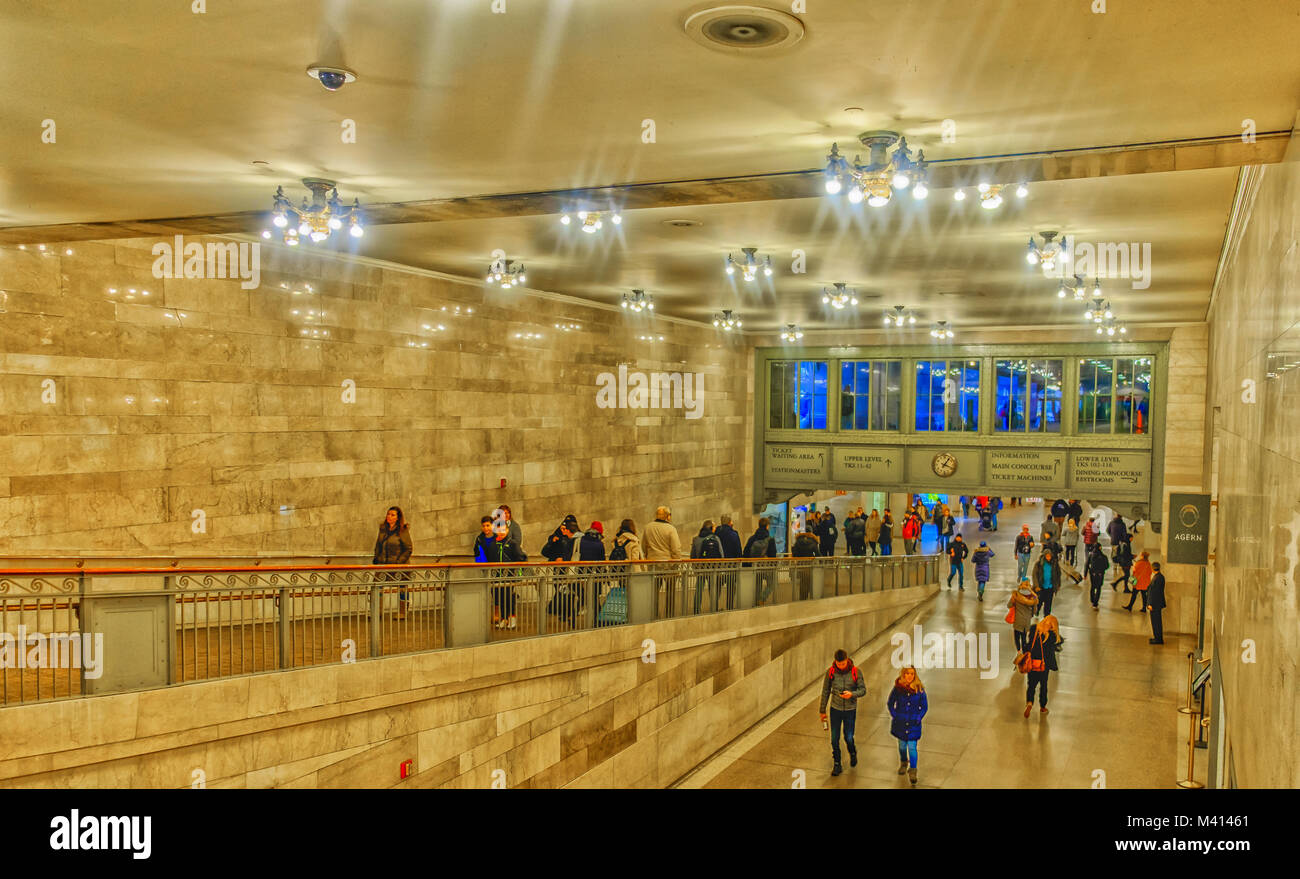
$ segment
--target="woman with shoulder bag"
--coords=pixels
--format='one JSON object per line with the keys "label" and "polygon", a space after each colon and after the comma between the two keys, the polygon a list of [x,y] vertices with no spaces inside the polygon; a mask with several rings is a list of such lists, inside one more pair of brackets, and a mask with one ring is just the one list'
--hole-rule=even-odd
{"label": "woman with shoulder bag", "polygon": [[[385,519],[380,525],[373,556],[372,565],[404,565],[408,563],[413,550],[413,544],[410,536],[409,527],[400,508],[394,505],[388,509]],[[382,581],[406,581],[409,577],[404,573],[394,571],[378,573],[376,579]],[[405,619],[407,603],[407,595],[404,590],[399,592],[399,604],[398,619]]]}
{"label": "woman with shoulder bag", "polygon": [[1048,614],[1036,627],[1025,652],[1022,667],[1028,678],[1026,702],[1024,717],[1028,718],[1031,712],[1035,691],[1040,686],[1040,713],[1044,714],[1048,713],[1048,680],[1051,671],[1058,670],[1056,656],[1060,641],[1058,622],[1055,616]]}

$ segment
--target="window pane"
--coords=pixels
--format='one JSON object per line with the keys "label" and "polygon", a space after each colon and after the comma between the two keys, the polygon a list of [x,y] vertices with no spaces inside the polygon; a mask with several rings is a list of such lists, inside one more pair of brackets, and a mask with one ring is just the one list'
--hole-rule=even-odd
{"label": "window pane", "polygon": [[1032,410],[1040,426],[1031,426],[1031,429],[1059,433],[1062,398],[1063,361],[1059,360],[1035,361],[1039,379],[1041,402],[1035,402],[1031,400]]}
{"label": "window pane", "polygon": [[930,366],[928,361],[918,361],[916,365],[916,381],[915,430],[924,431],[929,429],[930,398],[929,394],[930,378]]}
{"label": "window pane", "polygon": [[995,365],[995,410],[994,431],[1005,431],[1009,429],[1011,418],[1012,396],[1012,365],[1010,361],[997,361]]}
{"label": "window pane", "polygon": [[798,424],[799,429],[810,429],[812,422],[812,392],[813,386],[812,363],[808,362],[798,364],[799,377],[798,382],[799,417]]}
{"label": "window pane", "polygon": [[827,425],[828,377],[828,364],[824,362],[814,362],[812,374],[813,378],[813,429],[825,429]]}
{"label": "window pane", "polygon": [[841,383],[842,387],[840,409],[840,426],[842,430],[852,429],[854,421],[854,409],[855,403],[853,390],[854,386],[854,363],[845,361],[841,366]]}
{"label": "window pane", "polygon": [[856,393],[859,395],[868,395],[870,388],[870,383],[871,363],[866,361],[861,361],[856,364]]}
{"label": "window pane", "polygon": [[1080,360],[1079,403],[1079,433],[1111,433],[1112,398],[1111,400],[1113,365],[1112,361],[1104,359]]}
{"label": "window pane", "polygon": [[794,429],[799,426],[798,419],[799,403],[797,362],[787,362],[784,369],[785,379],[783,427],[787,429]]}
{"label": "window pane", "polygon": [[887,401],[885,413],[885,429],[896,431],[900,429],[901,421],[901,381],[902,361],[895,361],[887,364],[887,379],[884,384],[887,391]]}
{"label": "window pane", "polygon": [[1133,433],[1134,373],[1132,358],[1117,358],[1115,364],[1116,432],[1128,434]]}
{"label": "window pane", "polygon": [[782,427],[782,412],[783,362],[770,362],[769,367],[769,427],[778,429]]}
{"label": "window pane", "polygon": [[863,361],[856,364],[856,386],[857,394],[855,402],[854,421],[855,429],[864,430],[870,427],[869,419],[870,393],[871,388],[870,375],[871,366],[869,362]]}
{"label": "window pane", "polygon": [[968,361],[966,365],[962,370],[961,411],[962,431],[979,431],[979,400],[980,366],[978,361]]}
{"label": "window pane", "polygon": [[1150,401],[1153,361],[1148,358],[1139,358],[1134,361],[1133,417],[1132,415],[1133,433],[1138,434],[1147,434],[1151,431],[1149,406]]}

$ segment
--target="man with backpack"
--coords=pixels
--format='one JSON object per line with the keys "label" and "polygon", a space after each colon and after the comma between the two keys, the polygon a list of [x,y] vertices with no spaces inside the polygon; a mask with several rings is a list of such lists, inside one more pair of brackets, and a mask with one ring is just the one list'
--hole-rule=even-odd
{"label": "man with backpack", "polygon": [[[705,520],[698,534],[693,541],[690,555],[691,559],[723,559],[722,543],[714,532],[713,520]],[[694,615],[700,614],[703,590],[707,588],[712,592],[718,576],[717,567],[710,565],[700,566],[697,572],[694,600]],[[717,600],[714,594],[714,604],[716,610]]]}
{"label": "man with backpack", "polygon": [[1089,553],[1086,560],[1084,573],[1088,576],[1090,584],[1090,600],[1094,611],[1099,611],[1099,601],[1106,571],[1109,567],[1109,563],[1100,547],[1094,546]]}
{"label": "man with backpack", "polygon": [[[777,558],[776,542],[769,532],[770,520],[766,517],[761,517],[753,535],[747,540],[742,554],[747,559],[766,558]],[[756,604],[761,605],[769,598],[775,587],[776,573],[774,566],[761,565],[756,572]],[[743,567],[752,567],[752,563],[746,562]]]}
{"label": "man with backpack", "polygon": [[[839,648],[834,655],[834,659],[824,679],[818,712],[825,728],[830,728],[833,763],[831,775],[836,777],[842,773],[840,743],[841,729],[849,755],[851,768],[857,765],[857,756],[854,735],[858,699],[865,697],[866,689],[862,675],[845,650]],[[829,724],[827,712],[829,700]]]}

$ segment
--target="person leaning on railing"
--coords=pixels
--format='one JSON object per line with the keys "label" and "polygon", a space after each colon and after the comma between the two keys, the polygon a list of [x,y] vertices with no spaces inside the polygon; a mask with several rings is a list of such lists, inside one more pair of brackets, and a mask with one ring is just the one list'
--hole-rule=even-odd
{"label": "person leaning on railing", "polygon": [[[494,540],[487,548],[485,561],[489,564],[500,565],[526,562],[527,556],[517,544],[509,538],[509,526],[504,520],[497,520],[493,527]],[[514,585],[504,585],[492,588],[493,600],[493,623],[497,628],[512,629],[517,628],[516,613],[516,591]],[[508,579],[509,573],[503,568],[495,568],[490,574],[493,578]]]}
{"label": "person leaning on railing", "polygon": [[[762,516],[754,533],[748,538],[742,554],[746,558],[777,558],[776,542],[770,533],[770,519]],[[776,572],[773,566],[762,565],[756,573],[757,587],[757,604],[761,605],[769,598],[775,588]],[[753,563],[745,562],[742,567],[751,567]]]}
{"label": "person leaning on railing", "polygon": [[[413,550],[413,544],[407,523],[400,508],[392,505],[387,511],[385,520],[381,523],[373,554],[372,564],[379,565],[408,564]],[[379,573],[375,579],[383,581],[405,581],[409,578],[404,572],[389,571]],[[398,619],[406,617],[407,593],[402,589],[399,593],[399,604]]]}
{"label": "person leaning on railing", "polygon": [[[820,545],[818,540],[813,534],[805,532],[799,535],[791,550],[791,556],[798,558],[813,558],[819,555]],[[811,594],[811,576],[812,572],[809,563],[800,563],[797,573],[800,600],[807,600]]]}

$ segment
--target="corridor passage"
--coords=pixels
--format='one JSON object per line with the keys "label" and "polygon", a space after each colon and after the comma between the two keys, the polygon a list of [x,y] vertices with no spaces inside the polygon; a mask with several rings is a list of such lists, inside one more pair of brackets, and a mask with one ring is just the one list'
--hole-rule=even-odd
{"label": "corridor passage", "polygon": [[1195,637],[1166,634],[1164,646],[1151,646],[1147,614],[1123,610],[1129,596],[1108,586],[1117,573],[1109,570],[1100,610],[1094,613],[1087,599],[1087,585],[1068,582],[1053,604],[1064,641],[1059,670],[1050,675],[1049,714],[1040,714],[1037,703],[1027,720],[1024,715],[1026,680],[1011,664],[1015,651],[1011,628],[1004,620],[1016,570],[1012,543],[1022,523],[1034,528],[1044,519],[1041,505],[1004,510],[995,534],[979,533],[977,519],[959,520],[959,530],[973,549],[986,539],[995,552],[984,603],[977,600],[971,564],[966,563],[966,592],[946,588],[853,657],[865,675],[868,696],[860,702],[855,734],[860,764],[850,769],[846,754],[843,775],[832,779],[829,738],[817,714],[820,683],[812,698],[796,697],[699,769],[681,786],[723,788],[789,788],[803,769],[807,788],[909,788],[908,777],[898,775],[899,756],[885,703],[898,671],[891,665],[892,633],[912,634],[917,623],[925,633],[970,632],[997,635],[997,676],[983,679],[978,668],[918,670],[930,701],[919,745],[918,788],[1089,788],[1103,770],[1106,788],[1168,787],[1177,780],[1177,709],[1184,695],[1188,651],[1195,648]]}

